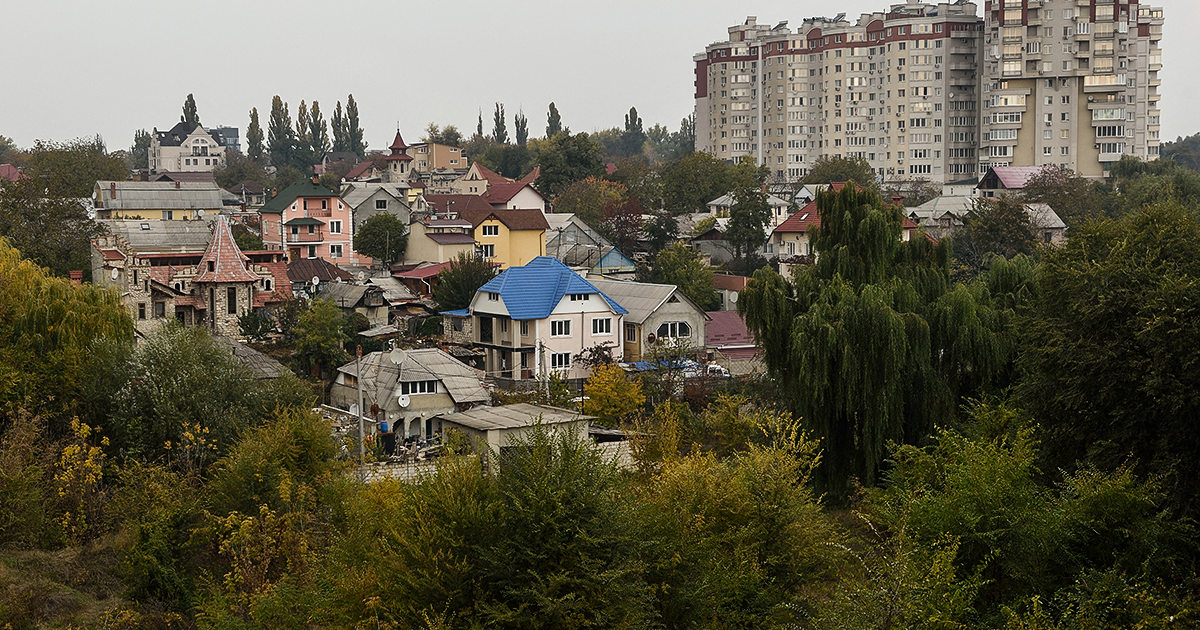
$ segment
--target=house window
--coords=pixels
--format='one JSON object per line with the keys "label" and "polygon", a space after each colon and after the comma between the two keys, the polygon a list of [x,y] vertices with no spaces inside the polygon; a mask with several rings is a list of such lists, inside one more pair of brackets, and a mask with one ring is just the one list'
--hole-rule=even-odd
{"label": "house window", "polygon": [[658,338],[685,338],[690,337],[690,326],[685,322],[670,322],[662,324],[658,329],[657,334]]}
{"label": "house window", "polygon": [[272,283],[270,279],[264,279],[264,289],[267,291],[271,291],[272,287]]}
{"label": "house window", "polygon": [[162,211],[162,220],[173,220],[173,211]]}
{"label": "house window", "polygon": [[330,233],[333,234],[341,234],[342,230],[342,221],[338,220],[334,221],[330,221],[329,225]]}
{"label": "house window", "polygon": [[165,302],[154,302],[154,311],[155,317],[160,319],[165,317]]}
{"label": "house window", "polygon": [[499,225],[483,225],[482,228],[482,236],[499,236]]}
{"label": "house window", "polygon": [[309,245],[308,247],[308,251],[307,258],[317,258],[317,247],[314,245]]}
{"label": "house window", "polygon": [[146,305],[143,303],[138,303],[138,320],[142,320],[146,319]]}
{"label": "house window", "polygon": [[236,289],[230,286],[227,290],[227,312],[230,314],[235,314],[238,312],[237,305],[237,300]]}
{"label": "house window", "polygon": [[571,367],[571,353],[551,353],[551,367],[555,369],[567,369]]}
{"label": "house window", "polygon": [[498,293],[490,292],[486,295],[488,295],[488,300],[491,301],[499,301],[500,297]]}
{"label": "house window", "polygon": [[612,335],[612,318],[592,318],[592,335]]}
{"label": "house window", "polygon": [[328,209],[328,200],[322,198],[321,203],[321,209],[324,210]]}
{"label": "house window", "polygon": [[589,301],[589,294],[577,293],[579,294],[570,294],[570,301]]}
{"label": "house window", "polygon": [[636,342],[637,338],[636,325],[628,323],[625,326],[625,341],[630,342]]}
{"label": "house window", "polygon": [[378,199],[375,203],[375,208],[378,210],[387,210],[387,199]]}
{"label": "house window", "polygon": [[481,256],[486,259],[495,258],[495,244],[488,244],[479,246]]}
{"label": "house window", "polygon": [[570,330],[570,320],[551,320],[551,337],[569,337],[571,333]]}
{"label": "house window", "polygon": [[520,332],[521,336],[529,336],[529,326],[527,321],[520,321]]}
{"label": "house window", "polygon": [[508,319],[500,319],[500,329],[502,333],[508,333]]}
{"label": "house window", "polygon": [[210,272],[214,272],[215,270],[215,261],[209,260],[207,263],[207,271]]}
{"label": "house window", "polygon": [[342,258],[343,249],[343,245],[330,245],[330,258]]}
{"label": "house window", "polygon": [[401,383],[401,393],[406,395],[410,394],[437,393],[437,380],[426,380],[428,381],[404,382]]}

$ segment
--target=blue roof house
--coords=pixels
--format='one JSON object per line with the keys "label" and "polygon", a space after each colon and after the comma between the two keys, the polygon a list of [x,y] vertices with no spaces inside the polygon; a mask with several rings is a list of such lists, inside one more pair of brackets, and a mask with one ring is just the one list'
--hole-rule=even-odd
{"label": "blue roof house", "polygon": [[587,378],[591,371],[576,364],[575,358],[582,350],[606,343],[613,345],[614,357],[620,359],[622,320],[627,310],[558,260],[548,256],[539,256],[523,266],[508,268],[479,289],[466,310],[448,314],[472,317],[474,343],[486,350],[485,369],[489,376],[519,380],[542,378],[554,371],[564,378]]}

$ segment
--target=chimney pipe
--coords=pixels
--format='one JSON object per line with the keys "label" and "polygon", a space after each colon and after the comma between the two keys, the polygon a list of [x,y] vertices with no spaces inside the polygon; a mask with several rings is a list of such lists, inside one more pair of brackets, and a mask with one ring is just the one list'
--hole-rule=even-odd
{"label": "chimney pipe", "polygon": [[319,176],[316,174],[314,174],[311,179],[311,180],[314,185],[318,185],[319,183]]}
{"label": "chimney pipe", "polygon": [[110,182],[110,198],[115,200],[117,195],[116,188],[116,182]]}
{"label": "chimney pipe", "polygon": [[179,181],[174,181],[176,190],[181,188],[181,185]]}

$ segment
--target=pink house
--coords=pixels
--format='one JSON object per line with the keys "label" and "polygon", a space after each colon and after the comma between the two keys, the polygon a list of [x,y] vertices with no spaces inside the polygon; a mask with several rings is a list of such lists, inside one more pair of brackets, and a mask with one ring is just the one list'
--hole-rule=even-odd
{"label": "pink house", "polygon": [[351,207],[334,192],[318,184],[315,178],[293,184],[265,203],[261,209],[263,239],[266,249],[287,251],[289,260],[293,261],[308,258],[320,258],[339,266],[369,266],[372,262],[371,258],[358,255],[353,249],[353,224]]}

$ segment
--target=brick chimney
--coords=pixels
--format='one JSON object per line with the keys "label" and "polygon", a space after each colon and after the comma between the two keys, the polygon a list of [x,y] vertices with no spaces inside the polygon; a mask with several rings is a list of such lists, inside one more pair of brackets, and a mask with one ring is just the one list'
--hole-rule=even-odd
{"label": "brick chimney", "polygon": [[181,185],[179,181],[174,181],[176,190],[181,188]]}
{"label": "brick chimney", "polygon": [[110,199],[116,199],[117,195],[117,190],[115,182],[110,182]]}
{"label": "brick chimney", "polygon": [[83,272],[80,270],[71,270],[69,273],[70,280],[73,284],[80,285],[82,284]]}
{"label": "brick chimney", "polygon": [[315,174],[311,177],[312,184],[317,185],[319,184],[319,175]]}

